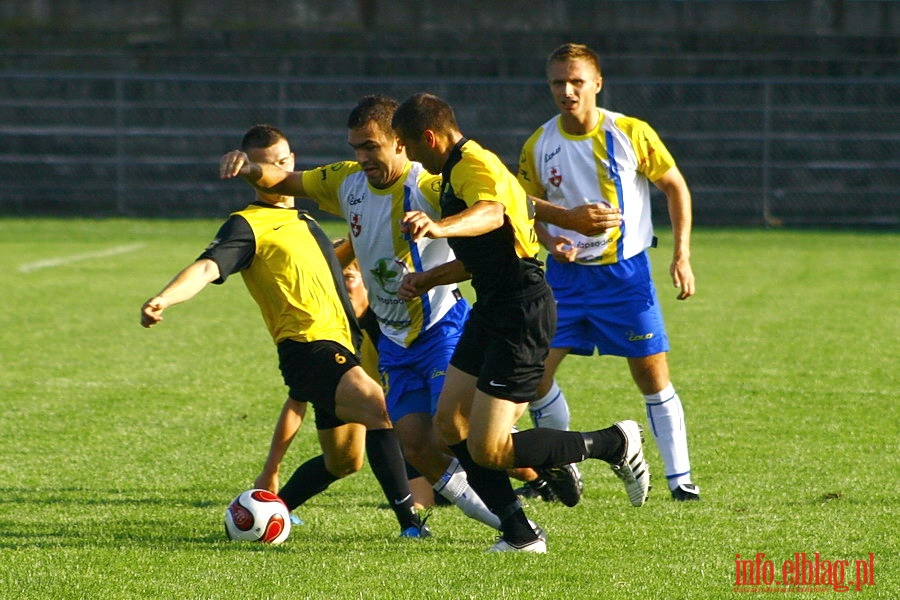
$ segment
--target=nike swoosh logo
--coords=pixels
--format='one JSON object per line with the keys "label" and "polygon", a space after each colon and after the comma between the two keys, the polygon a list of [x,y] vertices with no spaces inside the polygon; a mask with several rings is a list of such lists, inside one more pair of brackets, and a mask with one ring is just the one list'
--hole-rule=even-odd
{"label": "nike swoosh logo", "polygon": [[409,494],[403,498],[399,500],[394,500],[394,504],[398,506],[401,505],[411,498],[411,494]]}
{"label": "nike swoosh logo", "polygon": [[273,231],[276,230],[277,230],[283,227],[285,225],[278,225],[280,226],[273,227]]}
{"label": "nike swoosh logo", "polygon": [[508,387],[508,385],[506,384],[496,382],[493,380],[492,380],[488,383],[493,387]]}

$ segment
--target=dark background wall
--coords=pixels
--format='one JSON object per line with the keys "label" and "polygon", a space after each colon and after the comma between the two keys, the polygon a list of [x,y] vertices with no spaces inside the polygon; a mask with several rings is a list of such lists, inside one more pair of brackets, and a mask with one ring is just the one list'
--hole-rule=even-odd
{"label": "dark background wall", "polygon": [[286,130],[299,147],[299,168],[349,157],[344,140],[344,115],[359,95],[378,90],[398,96],[426,88],[451,100],[466,132],[496,150],[512,168],[524,137],[554,112],[542,77],[545,57],[559,42],[582,41],[599,50],[604,63],[604,106],[649,120],[663,136],[692,185],[699,222],[874,225],[896,227],[900,220],[900,2],[860,0],[508,0],[316,0],[271,1],[7,0],[0,7],[0,190],[0,214],[209,215],[240,202],[242,190],[216,182],[211,176],[216,158],[253,122],[273,122]]}

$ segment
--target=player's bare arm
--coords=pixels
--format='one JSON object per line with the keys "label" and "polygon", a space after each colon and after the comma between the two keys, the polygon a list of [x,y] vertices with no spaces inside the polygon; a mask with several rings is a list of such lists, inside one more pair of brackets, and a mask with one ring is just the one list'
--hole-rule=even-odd
{"label": "player's bare arm", "polygon": [[164,289],[143,304],[141,314],[141,325],[147,329],[163,320],[162,313],[167,307],[184,302],[192,298],[207,285],[221,276],[218,266],[214,261],[207,259],[199,259],[178,273]]}
{"label": "player's bare arm", "polygon": [[461,261],[457,259],[425,271],[409,273],[404,276],[397,293],[398,298],[408,302],[426,293],[434,287],[456,283],[470,279],[472,275],[467,272]]}
{"label": "player's bare arm", "polygon": [[546,228],[543,223],[535,222],[534,227],[536,233],[541,244],[548,252],[552,258],[559,262],[564,263],[574,262],[578,251],[573,245],[573,241],[569,238],[561,235],[557,236],[553,236]]}
{"label": "player's bare arm", "polygon": [[666,196],[670,218],[673,230],[673,258],[670,267],[670,273],[674,286],[680,290],[677,296],[678,300],[684,300],[694,295],[696,291],[695,279],[690,262],[690,240],[692,224],[692,211],[691,196],[686,181],[676,166],[672,167],[661,177],[653,182]]}
{"label": "player's bare arm", "polygon": [[227,153],[220,158],[220,179],[229,179],[240,177],[256,188],[267,193],[289,196],[305,196],[302,180],[302,172],[287,171],[273,164],[254,162],[242,150],[234,150]]}
{"label": "player's bare arm", "polygon": [[409,234],[414,242],[426,237],[430,238],[473,237],[495,230],[502,226],[504,221],[505,209],[501,203],[492,201],[479,201],[466,209],[456,214],[434,222],[426,213],[419,211],[411,211],[406,213],[402,221],[403,231]]}
{"label": "player's bare arm", "polygon": [[307,403],[288,398],[285,402],[274,430],[268,455],[262,471],[254,482],[254,487],[277,493],[279,486],[279,477],[280,465],[283,458],[300,428],[305,415]]}
{"label": "player's bare arm", "polygon": [[621,211],[617,208],[611,207],[603,203],[589,203],[569,209],[535,197],[529,196],[535,207],[535,220],[548,223],[586,235],[591,236],[598,235],[610,229],[621,225]]}

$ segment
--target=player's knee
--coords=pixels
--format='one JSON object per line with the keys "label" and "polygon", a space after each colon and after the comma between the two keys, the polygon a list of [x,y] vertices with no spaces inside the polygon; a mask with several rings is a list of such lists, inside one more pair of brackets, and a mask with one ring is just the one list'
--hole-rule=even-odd
{"label": "player's knee", "polygon": [[434,416],[433,425],[442,439],[452,441],[459,439],[455,422],[451,415],[438,411]]}
{"label": "player's knee", "polygon": [[326,469],[334,476],[338,478],[344,478],[357,472],[362,468],[364,461],[364,456],[361,454],[357,456],[343,456],[326,460]]}
{"label": "player's knee", "polygon": [[511,466],[507,464],[506,456],[499,448],[483,444],[473,444],[470,439],[468,448],[473,460],[481,466],[490,469],[499,470],[503,470]]}

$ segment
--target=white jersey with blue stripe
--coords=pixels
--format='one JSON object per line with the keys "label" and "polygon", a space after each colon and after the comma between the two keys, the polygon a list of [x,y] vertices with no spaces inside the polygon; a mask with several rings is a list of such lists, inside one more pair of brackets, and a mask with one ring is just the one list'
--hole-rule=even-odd
{"label": "white jersey with blue stripe", "polygon": [[649,182],[654,181],[676,164],[654,130],[644,121],[600,108],[596,128],[583,135],[572,135],[564,132],[558,115],[547,121],[525,142],[520,157],[518,179],[528,193],[558,205],[572,208],[582,204],[601,202],[620,209],[622,213],[622,225],[596,236],[587,236],[549,224],[545,224],[551,235],[569,237],[578,251],[576,263],[588,265],[612,264],[634,256],[653,244]]}
{"label": "white jersey with blue stripe", "polygon": [[424,212],[437,221],[440,217],[439,199],[441,180],[439,176],[431,175],[418,163],[408,163],[401,177],[390,188],[378,189],[371,186],[357,162],[345,161],[303,172],[303,189],[324,210],[345,218],[349,224],[352,244],[368,293],[370,306],[376,315],[382,333],[394,342],[408,348],[418,337],[441,319],[459,298],[456,286],[438,286],[419,298],[407,303],[396,296],[403,276],[410,272],[420,272],[456,259],[446,239],[423,239],[414,244],[399,228],[405,212],[415,210]]}

